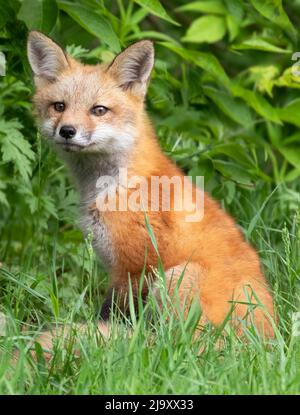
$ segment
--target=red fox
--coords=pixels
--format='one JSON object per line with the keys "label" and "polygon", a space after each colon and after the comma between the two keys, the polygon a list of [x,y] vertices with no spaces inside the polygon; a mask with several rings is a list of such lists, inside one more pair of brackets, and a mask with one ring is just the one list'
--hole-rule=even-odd
{"label": "red fox", "polygon": [[[155,284],[155,269],[158,259],[158,253],[149,235],[143,209],[101,210],[99,206],[99,180],[110,176],[117,184],[120,169],[126,169],[129,180],[137,176],[142,177],[149,186],[152,178],[177,177],[183,184],[184,174],[162,151],[157,141],[154,130],[144,108],[144,101],[154,61],[154,48],[151,41],[143,40],[130,46],[117,55],[110,64],[84,65],[66,54],[54,41],[37,31],[31,31],[28,40],[28,58],[33,71],[36,89],[34,100],[38,120],[42,133],[53,145],[67,165],[80,193],[83,233],[93,232],[93,247],[111,273],[111,286],[101,311],[101,324],[109,319],[112,306],[112,298],[118,298],[118,305],[126,309],[126,299],[130,282],[134,296],[136,296],[144,266]],[[206,193],[192,185],[193,202],[197,191],[203,196],[204,212],[200,221],[186,221],[188,207],[181,210],[172,209],[180,197],[172,187],[170,209],[163,209],[162,197],[159,196],[158,209],[145,209],[148,220],[156,239],[158,250],[171,294],[182,276],[178,292],[181,306],[197,301],[202,309],[201,323],[208,321],[217,326],[221,325],[234,304],[231,321],[238,334],[242,334],[242,322],[246,315],[249,303],[259,304],[252,312],[252,323],[265,337],[272,337],[274,333],[269,317],[274,317],[272,296],[262,271],[257,253],[245,240],[233,219]],[[146,300],[149,287],[145,283],[141,293]],[[129,197],[137,190],[127,187]],[[117,189],[115,198],[120,199],[120,193]]]}

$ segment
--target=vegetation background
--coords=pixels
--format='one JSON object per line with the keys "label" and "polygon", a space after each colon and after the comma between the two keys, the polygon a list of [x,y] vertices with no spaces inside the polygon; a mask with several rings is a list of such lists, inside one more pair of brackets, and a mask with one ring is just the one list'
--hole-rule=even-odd
{"label": "vegetation background", "polygon": [[[7,393],[276,393],[300,393],[300,375],[300,320],[295,313],[300,311],[300,199],[299,195],[300,159],[300,77],[296,74],[299,47],[300,0],[211,0],[190,2],[182,0],[9,0],[0,0],[0,70],[7,70],[0,78],[0,308],[8,323],[0,340],[0,393]],[[274,291],[276,307],[280,316],[276,338],[270,345],[263,344],[257,334],[250,330],[248,344],[243,344],[231,334],[223,339],[224,347],[220,350],[214,347],[221,334],[209,326],[199,341],[206,348],[202,355],[191,341],[193,324],[158,316],[151,324],[143,316],[138,320],[131,318],[132,335],[127,330],[105,342],[92,329],[90,335],[79,336],[81,358],[75,356],[73,343],[57,345],[50,367],[46,364],[38,344],[34,346],[39,357],[36,363],[27,351],[38,333],[48,324],[86,320],[92,324],[102,301],[107,284],[106,272],[93,256],[89,240],[84,240],[77,226],[77,196],[61,163],[41,138],[34,123],[31,100],[33,85],[25,50],[28,29],[39,29],[67,48],[68,53],[88,63],[111,60],[122,48],[139,39],[147,38],[155,41],[156,61],[147,100],[147,106],[163,149],[191,176],[204,175],[206,188],[238,221],[246,236],[259,250],[265,271]],[[16,346],[21,351],[17,365],[11,366],[11,353]],[[27,326],[27,332],[21,332],[21,326]]]}

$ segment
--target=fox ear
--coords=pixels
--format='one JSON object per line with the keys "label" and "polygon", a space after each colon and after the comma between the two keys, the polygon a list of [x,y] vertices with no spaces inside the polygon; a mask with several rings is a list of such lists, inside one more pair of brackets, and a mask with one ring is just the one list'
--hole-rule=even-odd
{"label": "fox ear", "polygon": [[49,38],[41,33],[37,31],[31,31],[28,36],[27,49],[28,56],[29,62],[34,73],[38,77],[44,78],[50,81],[55,80],[61,71],[68,66],[68,62],[66,56],[61,48],[54,42]]}
{"label": "fox ear", "polygon": [[108,68],[108,70],[117,80],[120,86],[125,90],[130,89],[134,95],[142,97],[145,95],[152,68],[154,63],[154,50],[153,43],[148,40],[142,40],[130,46],[116,56]]}

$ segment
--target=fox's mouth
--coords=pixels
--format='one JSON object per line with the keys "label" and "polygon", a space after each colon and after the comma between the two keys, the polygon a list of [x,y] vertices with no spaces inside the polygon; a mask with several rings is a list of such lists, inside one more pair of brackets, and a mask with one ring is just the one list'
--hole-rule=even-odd
{"label": "fox's mouth", "polygon": [[56,142],[55,144],[59,145],[60,146],[66,151],[79,151],[86,148],[90,147],[92,144],[92,143],[88,145],[83,145],[75,143],[67,142]]}

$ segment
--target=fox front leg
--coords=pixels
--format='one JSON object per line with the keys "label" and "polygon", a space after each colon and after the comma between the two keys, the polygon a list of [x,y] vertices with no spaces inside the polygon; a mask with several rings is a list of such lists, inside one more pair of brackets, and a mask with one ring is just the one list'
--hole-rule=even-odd
{"label": "fox front leg", "polygon": [[[105,322],[109,320],[111,316],[112,311],[119,311],[125,316],[129,316],[130,312],[130,308],[129,305],[131,300],[129,297],[129,287],[123,285],[122,288],[116,287],[111,287],[108,291],[103,304],[100,311],[100,320]],[[135,313],[138,314],[138,305],[139,303],[138,298],[139,294],[137,289],[134,289],[134,286],[132,286],[132,299],[134,306]],[[144,289],[141,295],[143,304],[145,303],[148,291],[147,293]]]}
{"label": "fox front leg", "polygon": [[110,318],[113,307],[114,289],[110,287],[103,303],[100,312],[100,320],[102,320],[105,322],[109,320]]}

